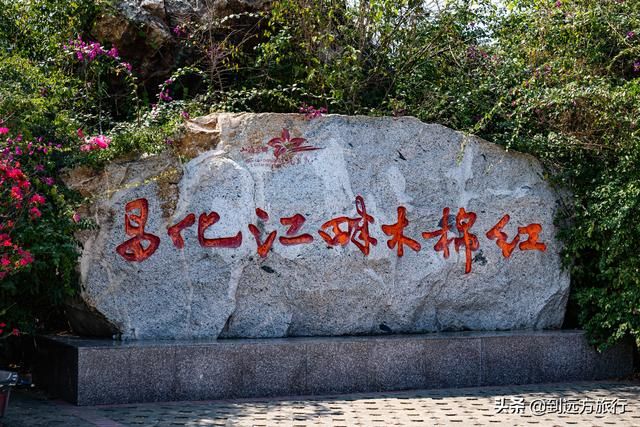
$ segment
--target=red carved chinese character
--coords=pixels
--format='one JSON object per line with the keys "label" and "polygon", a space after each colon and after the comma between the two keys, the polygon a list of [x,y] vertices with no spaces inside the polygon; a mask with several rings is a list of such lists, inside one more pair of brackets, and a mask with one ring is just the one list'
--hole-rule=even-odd
{"label": "red carved chinese character", "polygon": [[370,235],[368,224],[375,222],[374,218],[366,212],[366,208],[364,200],[361,196],[357,196],[355,202],[356,206],[356,210],[360,216],[357,223],[355,223],[351,241],[362,251],[365,256],[369,255],[371,245],[377,245],[377,240]]}
{"label": "red carved chinese character", "polygon": [[[344,246],[349,242],[355,220],[344,216],[340,217],[334,218],[324,223],[318,231],[319,235],[331,246],[340,245]],[[342,230],[340,227],[343,223],[347,223],[347,231]],[[330,228],[334,235],[332,238],[328,232],[322,231]]]}
{"label": "red carved chinese character", "polygon": [[509,244],[508,239],[508,235],[501,230],[510,221],[510,216],[506,213],[495,226],[486,233],[487,239],[496,240],[497,247],[501,248],[503,256],[508,259],[515,248],[520,238],[517,234]]}
{"label": "red carved chinese character", "polygon": [[214,211],[209,214],[202,213],[199,217],[198,226],[198,239],[201,246],[205,247],[228,248],[238,248],[242,242],[242,233],[238,232],[236,236],[210,239],[204,237],[204,233],[207,228],[218,222],[220,218],[219,214]]}
{"label": "red carved chinese character", "polygon": [[436,231],[430,232],[423,232],[422,234],[423,238],[428,239],[434,238],[440,236],[439,240],[437,242],[434,246],[435,251],[443,251],[443,255],[445,259],[449,257],[449,245],[454,239],[448,239],[448,233],[450,229],[449,224],[449,219],[450,209],[447,207],[443,209],[442,223],[441,229]]}
{"label": "red carved chinese character", "polygon": [[519,245],[520,250],[533,250],[546,251],[546,244],[538,242],[539,234],[542,230],[542,225],[533,223],[535,224],[530,224],[524,227],[518,227],[518,234],[526,234],[530,237],[525,241],[521,242]]}
{"label": "red carved chinese character", "polygon": [[[255,239],[258,246],[257,251],[260,257],[266,257],[272,245],[277,233],[275,230],[270,233],[264,243],[260,241],[261,232],[259,228],[253,224],[249,224],[248,227],[250,231],[253,235]],[[264,222],[268,221],[269,217],[267,212],[257,207],[256,212],[256,216]]]}
{"label": "red carved chinese character", "polygon": [[284,225],[289,226],[289,228],[286,232],[286,235],[291,237],[279,237],[280,244],[287,245],[307,244],[313,242],[313,237],[309,234],[304,234],[297,236],[292,236],[300,230],[305,221],[305,217],[298,213],[293,216],[280,219],[281,224]]}
{"label": "red carved chinese character", "polygon": [[167,232],[176,247],[182,249],[184,246],[184,241],[181,235],[181,231],[191,226],[195,223],[195,214],[190,213],[182,220],[176,224],[168,228]]}
{"label": "red carved chinese character", "polygon": [[[368,224],[374,222],[374,218],[366,212],[366,208],[364,200],[361,196],[357,196],[355,202],[356,206],[356,210],[360,216],[355,218],[349,218],[345,216],[332,219],[324,223],[318,233],[329,245],[345,245],[350,241],[354,243],[363,253],[366,257],[370,252],[370,245],[377,245],[377,239],[370,236]],[[346,223],[347,227],[346,231],[341,229],[340,226]],[[330,229],[334,235],[333,237],[328,233],[323,230]]]}
{"label": "red carved chinese character", "polygon": [[403,248],[405,244],[415,251],[418,252],[421,248],[420,243],[405,236],[403,233],[404,228],[410,223],[406,218],[406,208],[402,206],[397,208],[398,218],[397,224],[389,225],[382,225],[382,229],[384,233],[393,237],[387,241],[387,246],[391,249],[397,246],[397,256],[402,257],[404,253],[404,249]]}
{"label": "red carved chinese character", "polygon": [[471,265],[472,261],[471,256],[471,251],[476,251],[479,247],[479,243],[477,237],[469,232],[469,230],[475,222],[476,218],[476,214],[473,212],[466,212],[464,208],[460,208],[456,218],[456,227],[460,234],[461,232],[463,237],[455,238],[454,241],[456,251],[458,251],[461,246],[465,247],[466,262],[465,267],[465,274],[471,272]]}
{"label": "red carved chinese character", "polygon": [[[122,256],[125,260],[139,262],[146,260],[155,252],[159,245],[160,241],[159,237],[149,233],[145,233],[144,229],[148,218],[148,201],[143,198],[129,202],[125,206],[125,232],[127,236],[132,236],[132,238],[119,245],[115,251]],[[148,242],[148,245],[143,245],[143,242]],[[134,213],[134,209],[138,211],[138,214]]]}

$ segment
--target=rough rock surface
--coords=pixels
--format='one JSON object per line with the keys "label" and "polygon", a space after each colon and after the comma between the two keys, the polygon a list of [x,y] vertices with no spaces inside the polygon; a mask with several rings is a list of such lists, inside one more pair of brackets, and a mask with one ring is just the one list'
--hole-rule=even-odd
{"label": "rough rock surface", "polygon": [[209,23],[213,20],[220,19],[233,14],[262,11],[268,7],[269,0],[116,0],[98,16],[94,23],[92,33],[99,41],[111,43],[117,47],[123,57],[136,65],[136,71],[140,72],[143,79],[166,78],[175,64],[176,57],[189,52],[182,52],[176,41],[175,27],[181,25],[193,26],[202,23]]}
{"label": "rough rock surface", "polygon": [[[329,115],[309,121],[297,114],[215,114],[193,120],[175,152],[112,165],[99,174],[77,169],[66,178],[69,185],[95,197],[88,211],[99,227],[85,235],[81,266],[83,299],[119,328],[124,338],[270,337],[387,333],[456,330],[490,330],[558,328],[563,320],[569,288],[569,277],[562,271],[553,221],[559,198],[544,179],[541,166],[533,157],[512,151],[506,152],[497,145],[412,118],[378,118]],[[148,201],[148,216],[144,231],[160,238],[157,250],[144,261],[128,261],[115,250],[135,234],[140,211],[129,206],[130,235],[125,234],[126,203],[143,198]],[[366,257],[356,243],[363,244],[362,221],[353,221],[351,239],[343,246],[326,242],[318,231],[334,236],[330,227],[322,227],[330,218],[363,218],[362,206],[356,209],[355,199],[360,196],[374,222],[368,223],[370,235],[377,240]],[[468,239],[471,272],[467,273],[467,248],[462,240],[435,249],[439,237],[423,238],[422,233],[440,230],[445,207],[450,207],[448,239],[463,238],[468,217],[458,216],[460,207],[478,216],[467,232],[477,237],[477,247]],[[398,207],[404,207],[408,224],[402,233],[422,246],[418,253],[405,244],[403,257],[387,244],[391,238],[380,226],[398,223]],[[202,247],[198,238],[199,216],[217,211],[220,220],[202,231],[206,239],[243,235],[239,247]],[[495,240],[485,235],[507,213],[511,219],[502,227],[509,244],[517,234],[520,240],[507,259]],[[166,230],[190,214],[195,213],[195,223],[183,230],[184,248],[176,248]],[[269,252],[262,258],[248,224],[256,224],[262,244],[273,229],[278,233]],[[539,223],[538,243],[545,243],[546,250],[525,250],[532,237],[517,228]],[[278,238],[308,233],[314,239],[310,244],[284,245]],[[299,231],[286,235],[289,225],[279,219],[301,214],[306,219]],[[445,259],[442,247],[449,247],[450,256]],[[149,251],[149,238],[140,247]]]}

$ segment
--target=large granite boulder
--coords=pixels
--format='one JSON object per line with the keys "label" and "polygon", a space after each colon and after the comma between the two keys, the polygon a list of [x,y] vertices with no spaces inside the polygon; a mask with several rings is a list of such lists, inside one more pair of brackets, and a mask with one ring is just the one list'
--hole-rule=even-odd
{"label": "large granite boulder", "polygon": [[222,114],[194,119],[172,152],[133,161],[112,164],[99,174],[81,168],[70,172],[66,182],[94,200],[88,211],[98,228],[85,234],[81,265],[82,295],[87,304],[106,317],[127,338],[265,337],[397,333],[460,330],[554,329],[562,326],[570,280],[562,270],[554,220],[559,198],[546,181],[537,159],[437,125],[423,123],[414,118],[374,118],[331,115],[311,120],[296,114]]}

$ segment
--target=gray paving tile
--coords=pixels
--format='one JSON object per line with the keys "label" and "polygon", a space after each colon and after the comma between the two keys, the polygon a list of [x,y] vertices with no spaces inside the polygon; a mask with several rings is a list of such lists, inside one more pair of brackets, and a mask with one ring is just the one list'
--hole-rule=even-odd
{"label": "gray paving tile", "polygon": [[[60,401],[51,401],[32,391],[15,393],[4,426],[12,427],[31,426],[93,426],[110,427],[133,426],[313,426],[317,425],[330,426],[391,426],[453,425],[462,426],[494,426],[498,425],[519,426],[640,426],[640,382],[602,382],[594,381],[557,384],[548,384],[409,391],[287,398],[176,402],[77,407]],[[626,399],[625,412],[616,414],[604,413],[561,414],[550,411],[541,415],[533,414],[531,404],[537,399],[556,401],[560,399],[571,400],[598,399],[603,400]],[[495,410],[500,398],[507,400],[520,398],[526,403],[522,413]]]}

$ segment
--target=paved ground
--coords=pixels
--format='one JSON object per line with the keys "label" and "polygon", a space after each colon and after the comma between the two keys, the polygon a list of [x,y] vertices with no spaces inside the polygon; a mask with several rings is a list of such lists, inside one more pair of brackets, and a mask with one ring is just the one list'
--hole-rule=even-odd
{"label": "paved ground", "polygon": [[105,427],[128,426],[292,426],[389,426],[393,425],[428,426],[444,425],[475,426],[501,425],[510,426],[640,426],[640,381],[626,381],[474,388],[338,395],[318,397],[194,402],[184,402],[78,407],[59,401],[50,401],[33,392],[14,392],[9,412],[3,421],[7,427],[30,426],[98,426]]}

